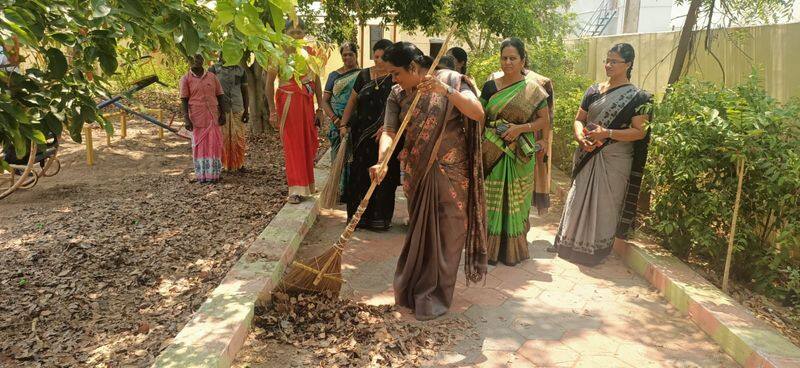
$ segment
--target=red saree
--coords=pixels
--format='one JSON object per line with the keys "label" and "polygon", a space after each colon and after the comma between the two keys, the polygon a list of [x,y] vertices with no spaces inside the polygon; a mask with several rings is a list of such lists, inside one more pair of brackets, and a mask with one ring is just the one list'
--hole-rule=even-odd
{"label": "red saree", "polygon": [[293,80],[278,88],[276,95],[276,105],[279,118],[279,130],[283,145],[286,173],[289,190],[289,195],[296,195],[307,196],[314,193],[314,161],[318,147],[317,129],[314,123],[315,113],[313,100],[314,92],[314,81],[306,81],[299,85]]}

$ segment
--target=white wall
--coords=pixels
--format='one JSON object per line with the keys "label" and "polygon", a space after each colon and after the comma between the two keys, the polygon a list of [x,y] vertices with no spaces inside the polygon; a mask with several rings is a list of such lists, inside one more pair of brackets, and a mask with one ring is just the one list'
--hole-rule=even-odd
{"label": "white wall", "polygon": [[645,33],[669,31],[672,30],[670,23],[673,5],[673,0],[641,0],[640,4],[638,28],[638,33]]}
{"label": "white wall", "polygon": [[[683,25],[689,6],[688,2],[679,5],[673,0],[640,0],[640,6],[638,28],[638,33],[647,33],[680,30]],[[596,9],[602,4],[604,0],[574,0],[569,9],[572,13],[576,14],[577,32],[579,32],[592,16]],[[625,4],[626,0],[617,0],[618,13],[616,19],[613,19],[602,35],[615,35],[621,33],[624,22]],[[778,23],[785,23],[793,21],[800,21],[800,0],[795,0],[792,20],[783,20]],[[722,16],[716,11],[713,23],[715,27],[724,27]],[[701,14],[700,18],[705,19],[705,16]],[[760,25],[756,21],[754,25]]]}

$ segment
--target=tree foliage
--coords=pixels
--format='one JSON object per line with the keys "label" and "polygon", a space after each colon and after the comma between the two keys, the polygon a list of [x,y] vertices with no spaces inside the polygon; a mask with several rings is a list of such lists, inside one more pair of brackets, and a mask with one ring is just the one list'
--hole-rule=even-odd
{"label": "tree foliage", "polygon": [[648,178],[654,191],[652,227],[663,237],[666,246],[681,256],[702,256],[718,271],[723,266],[737,185],[736,162],[744,156],[746,169],[741,206],[737,227],[733,265],[734,276],[746,282],[755,281],[756,285],[767,291],[788,291],[788,279],[779,275],[799,269],[796,256],[800,250],[800,140],[800,101],[781,104],[768,96],[754,76],[747,83],[732,89],[688,78],[671,86],[669,97],[654,107],[653,136],[648,165]]}
{"label": "tree foliage", "polygon": [[505,1],[483,0],[453,1],[452,20],[460,26],[458,35],[468,43],[472,49],[483,51],[494,46],[499,39],[510,37],[514,36],[533,43],[543,40],[561,40],[571,27],[571,15],[564,11],[569,5],[569,0],[511,0]]}
{"label": "tree foliage", "polygon": [[259,63],[276,68],[284,77],[322,67],[318,59],[307,57],[301,43],[281,33],[285,15],[294,13],[294,0],[219,0],[214,2],[191,0],[0,0],[0,39],[9,58],[22,66],[19,73],[0,71],[0,143],[5,147],[13,144],[19,157],[27,153],[29,139],[43,144],[45,135],[59,135],[65,126],[74,140],[80,142],[82,125],[97,122],[110,130],[112,126],[102,118],[96,108],[97,102],[109,94],[109,78],[116,73],[120,65],[127,65],[154,51],[184,55],[206,54],[223,49],[227,64],[236,64],[247,55]]}

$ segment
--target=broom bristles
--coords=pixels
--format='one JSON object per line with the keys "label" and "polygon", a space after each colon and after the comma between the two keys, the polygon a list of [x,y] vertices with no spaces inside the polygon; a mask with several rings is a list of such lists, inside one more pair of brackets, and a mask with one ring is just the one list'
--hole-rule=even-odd
{"label": "broom bristles", "polygon": [[[296,261],[291,264],[280,284],[278,289],[288,294],[311,293],[318,293],[329,291],[338,296],[341,289],[343,281],[341,274],[341,251],[333,246],[325,252],[305,262]],[[314,282],[324,265],[332,259],[323,276],[318,284],[314,285]]]}
{"label": "broom bristles", "polygon": [[340,195],[340,189],[339,185],[343,171],[346,153],[346,146],[348,143],[348,135],[343,135],[340,145],[334,160],[331,165],[329,177],[320,195],[320,207],[326,209],[334,208],[338,204]]}

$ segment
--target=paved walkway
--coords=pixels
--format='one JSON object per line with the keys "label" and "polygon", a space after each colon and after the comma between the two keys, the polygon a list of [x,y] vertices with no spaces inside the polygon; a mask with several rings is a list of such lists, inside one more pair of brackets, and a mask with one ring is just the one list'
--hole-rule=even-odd
{"label": "paved walkway", "polygon": [[[532,228],[528,235],[532,259],[513,267],[491,266],[486,285],[465,287],[463,273],[460,278],[449,317],[465,317],[472,320],[479,336],[461,342],[450,351],[441,354],[436,366],[529,367],[737,367],[736,363],[690,321],[672,307],[643,279],[633,274],[614,254],[603,264],[595,268],[580,267],[556,258],[544,250],[554,237],[560,211],[556,209],[544,217],[531,216]],[[358,230],[343,257],[343,275],[347,282],[341,295],[372,304],[393,304],[392,279],[406,228],[403,224],[408,217],[403,197],[398,199],[394,228],[385,234]],[[344,211],[324,211],[304,242],[309,246],[332,243],[344,227],[345,215]]]}

